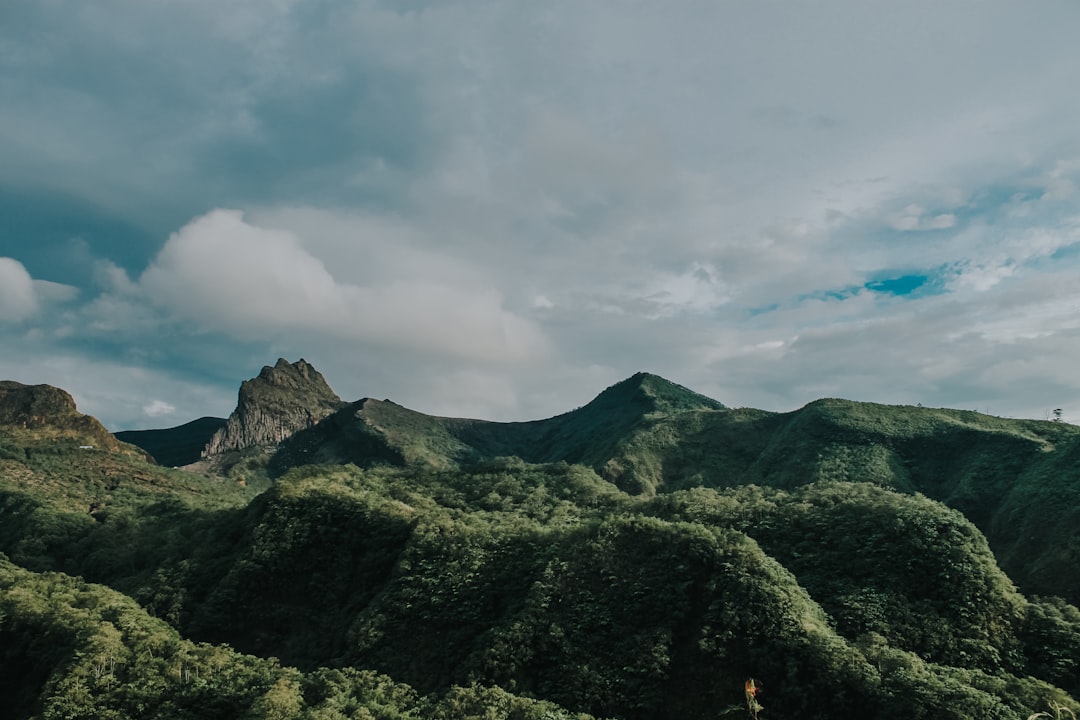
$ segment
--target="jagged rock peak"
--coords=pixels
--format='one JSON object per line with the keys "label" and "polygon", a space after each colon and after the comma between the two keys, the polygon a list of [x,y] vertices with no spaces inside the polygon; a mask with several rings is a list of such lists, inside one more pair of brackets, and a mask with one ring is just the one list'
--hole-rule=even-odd
{"label": "jagged rock peak", "polygon": [[273,447],[298,431],[312,426],[345,404],[333,391],[319,372],[303,358],[292,364],[281,357],[274,366],[264,366],[258,376],[242,383],[239,391],[237,407],[227,420],[225,426],[215,433],[203,452],[204,457],[255,447]]}

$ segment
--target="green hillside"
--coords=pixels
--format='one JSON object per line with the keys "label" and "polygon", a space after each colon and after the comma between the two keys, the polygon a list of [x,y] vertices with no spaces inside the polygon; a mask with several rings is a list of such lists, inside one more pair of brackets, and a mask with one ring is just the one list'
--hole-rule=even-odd
{"label": "green hillside", "polygon": [[607,389],[586,406],[560,416],[532,422],[504,423],[427,416],[388,401],[362,400],[284,442],[269,464],[274,475],[308,463],[352,463],[362,467],[393,466],[443,470],[461,468],[496,457],[515,456],[534,463],[565,462],[584,464],[625,492],[646,496],[699,486],[721,488],[752,484],[788,489],[819,480],[865,481],[907,493],[921,493],[961,511],[986,534],[1007,572],[1028,592],[1059,595],[1080,603],[1080,470],[1080,428],[1064,423],[1003,419],[968,411],[870,404],[834,399],[816,401],[799,410],[782,414],[746,409],[731,409],[657,376],[640,373]]}
{"label": "green hillside", "polygon": [[4,718],[137,718],[141,720],[231,720],[245,718],[324,720],[328,718],[382,718],[388,720],[448,720],[479,716],[500,720],[588,720],[587,716],[570,713],[550,703],[515,696],[496,688],[478,686],[454,687],[439,696],[422,696],[408,686],[371,671],[325,668],[306,673],[282,666],[274,659],[240,654],[225,646],[191,642],[118,592],[58,573],[35,573],[19,568],[0,554],[0,692],[5,697]]}
{"label": "green hillside", "polygon": [[429,416],[387,401],[363,399],[285,441],[270,465],[277,474],[304,464],[349,462],[366,467],[383,464],[441,469],[466,465],[497,457],[515,456],[530,462],[572,462],[598,467],[615,455],[626,437],[660,419],[692,411],[723,411],[723,404],[654,375],[640,373],[612,386],[581,408],[545,420],[509,423]]}
{"label": "green hillside", "polygon": [[754,678],[761,718],[1019,718],[1080,710],[1080,610],[1067,602],[1075,583],[1077,428],[1065,424],[1004,420],[971,413],[823,400],[787,415],[730,408],[643,373],[616,385],[579,410],[529,424],[434,418],[385,401],[355,402],[282,443],[271,463],[272,483],[255,472],[224,477],[161,468],[125,445],[87,451],[70,431],[71,413],[39,414],[36,427],[0,423],[0,686],[15,718],[620,718],[631,720],[750,717],[743,684]]}

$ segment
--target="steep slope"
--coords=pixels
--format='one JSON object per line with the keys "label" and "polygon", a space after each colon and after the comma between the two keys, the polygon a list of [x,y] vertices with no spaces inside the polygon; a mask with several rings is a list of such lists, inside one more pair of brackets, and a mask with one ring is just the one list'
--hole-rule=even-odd
{"label": "steep slope", "polygon": [[83,447],[127,454],[141,454],[136,449],[119,441],[95,418],[78,412],[73,398],[65,391],[49,385],[26,385],[12,381],[0,381],[0,434],[10,437],[34,438],[41,442],[51,441],[74,443]]}
{"label": "steep slope", "polygon": [[227,420],[225,426],[213,434],[203,453],[203,457],[214,457],[225,453],[263,447],[273,447],[298,431],[311,427],[341,407],[344,403],[330,388],[321,374],[303,359],[291,364],[282,357],[273,367],[264,366],[258,376],[242,383],[239,391],[237,407]]}
{"label": "steep slope", "polygon": [[233,720],[237,718],[393,718],[397,720],[456,720],[465,716],[521,720],[591,720],[545,702],[515,696],[495,688],[452,687],[442,697],[420,696],[412,688],[372,672],[350,669],[320,669],[306,674],[279,664],[276,660],[240,654],[228,647],[193,643],[116,591],[57,573],[39,574],[17,567],[0,554],[0,693],[4,698],[4,718],[131,718],[141,720]]}
{"label": "steep slope", "polygon": [[600,469],[632,432],[659,419],[693,411],[724,411],[723,404],[654,375],[641,372],[607,389],[585,406],[545,420],[507,423],[429,416],[386,401],[366,399],[351,404],[315,427],[299,432],[284,443],[271,464],[277,474],[304,464],[350,462],[365,467],[381,464],[404,465],[433,468],[449,468],[497,457],[516,456],[528,462],[566,462],[583,464]]}
{"label": "steep slope", "polygon": [[[763,684],[768,717],[974,718],[1003,720],[1027,716],[1057,702],[1080,709],[1064,692],[1079,688],[1080,615],[1074,607],[1026,601],[997,568],[979,532],[958,514],[933,501],[864,484],[819,483],[790,492],[750,487],[720,492],[700,487],[643,501],[624,495],[583,467],[502,460],[468,472],[421,473],[413,469],[310,468],[289,473],[244,510],[168,521],[158,513],[83,528],[53,547],[57,555],[123,588],[191,637],[298,664],[315,677],[319,666],[372,669],[429,694],[453,693],[454,685],[493,685],[583,712],[632,720],[711,718],[741,702],[743,681],[752,676]],[[203,645],[220,680],[229,691],[228,657]],[[24,648],[43,632],[22,624],[7,647]],[[134,681],[139,668],[119,663],[121,683]],[[79,659],[107,658],[90,642]],[[43,664],[62,675],[71,665],[55,660]],[[11,592],[10,602],[25,603],[27,592]],[[103,546],[117,556],[103,564]],[[304,692],[307,703],[326,695]],[[98,693],[114,686],[88,683]]]}
{"label": "steep slope", "polygon": [[584,464],[624,491],[645,496],[698,486],[724,488],[752,483],[789,489],[820,480],[868,482],[910,493],[920,492],[961,511],[984,532],[1010,576],[1029,592],[1061,595],[1076,603],[1080,598],[1080,461],[1080,428],[1064,423],[996,418],[975,412],[822,399],[790,413],[724,409],[721,404],[657,377],[642,372],[604,391],[588,405],[560,416],[531,422],[503,423],[427,416],[386,401],[362,400],[285,442],[270,464],[274,475],[306,463],[353,463],[360,466],[391,465],[444,470],[513,455],[529,462],[567,462]]}
{"label": "steep slope", "polygon": [[195,463],[200,459],[202,452],[216,432],[224,428],[226,422],[225,418],[204,417],[176,427],[164,429],[115,432],[115,436],[122,441],[140,447],[151,455],[159,464],[172,467],[178,467]]}

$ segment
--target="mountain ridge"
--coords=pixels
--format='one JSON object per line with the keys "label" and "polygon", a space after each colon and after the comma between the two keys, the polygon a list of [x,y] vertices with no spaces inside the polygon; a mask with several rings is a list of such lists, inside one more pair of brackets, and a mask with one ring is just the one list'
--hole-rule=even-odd
{"label": "mountain ridge", "polygon": [[[86,708],[117,717],[349,717],[349,673],[385,672],[399,685],[376,717],[461,718],[621,717],[625,720],[703,719],[737,707],[747,677],[767,688],[765,717],[1011,720],[1059,707],[1080,711],[1080,609],[1030,592],[1077,598],[1080,428],[1043,421],[1012,421],[968,412],[822,399],[790,413],[728,408],[656,376],[639,373],[611,386],[582,407],[545,420],[508,423],[431,416],[371,397],[347,404],[275,445],[234,451],[264,453],[277,480],[160,468],[114,453],[85,452],[50,428],[0,425],[0,554],[0,616],[0,683],[26,718],[42,707]],[[443,713],[390,711],[412,692],[448,702]],[[505,711],[508,691],[562,706]],[[167,640],[157,619],[152,636],[127,631],[154,615],[181,633]],[[114,590],[136,601],[120,622]],[[479,707],[452,704],[466,685]],[[281,371],[304,379],[295,363]]]}
{"label": "mountain ridge", "polygon": [[434,468],[447,468],[503,456],[516,456],[528,462],[567,462],[601,466],[625,434],[652,418],[699,410],[726,411],[724,404],[650,373],[640,372],[605,389],[586,405],[549,418],[529,421],[503,422],[427,415],[389,401],[366,398],[350,404],[318,424],[300,431],[283,442],[271,462],[272,471],[278,475],[293,467],[314,462],[331,463],[350,462],[363,466],[385,462],[398,465],[425,464]]}

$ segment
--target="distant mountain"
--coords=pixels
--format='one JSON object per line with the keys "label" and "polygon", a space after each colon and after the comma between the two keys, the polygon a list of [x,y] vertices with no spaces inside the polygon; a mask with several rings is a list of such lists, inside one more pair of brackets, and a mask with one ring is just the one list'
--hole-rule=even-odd
{"label": "distant mountain", "polygon": [[469,419],[436,417],[413,411],[387,400],[364,399],[348,405],[316,425],[299,432],[282,443],[270,466],[278,475],[291,467],[314,463],[354,463],[361,466],[386,464],[448,469],[497,457],[514,456],[533,463],[556,462],[581,463],[604,472],[618,485],[633,492],[641,491],[633,476],[624,477],[608,464],[626,441],[660,421],[689,412],[726,411],[723,404],[655,375],[640,372],[610,387],[585,406],[551,418],[535,421],[506,423]]}
{"label": "distant mountain", "polygon": [[114,434],[118,439],[141,448],[151,454],[159,464],[172,467],[182,467],[199,461],[204,450],[214,434],[226,426],[225,418],[203,417],[173,428],[148,430],[121,431]]}
{"label": "distant mountain", "polygon": [[337,410],[344,404],[328,385],[322,375],[303,359],[291,364],[282,358],[272,367],[265,365],[257,377],[243,382],[239,390],[237,407],[227,420],[224,426],[214,433],[203,452],[204,457],[213,457],[229,452],[261,447],[272,447],[299,431],[310,427]]}
{"label": "distant mountain", "polygon": [[74,443],[86,449],[96,449],[130,454],[137,453],[136,449],[120,442],[95,418],[78,412],[73,397],[64,390],[48,385],[26,385],[12,381],[0,381],[0,428],[7,434],[20,434],[41,441],[53,440]]}

